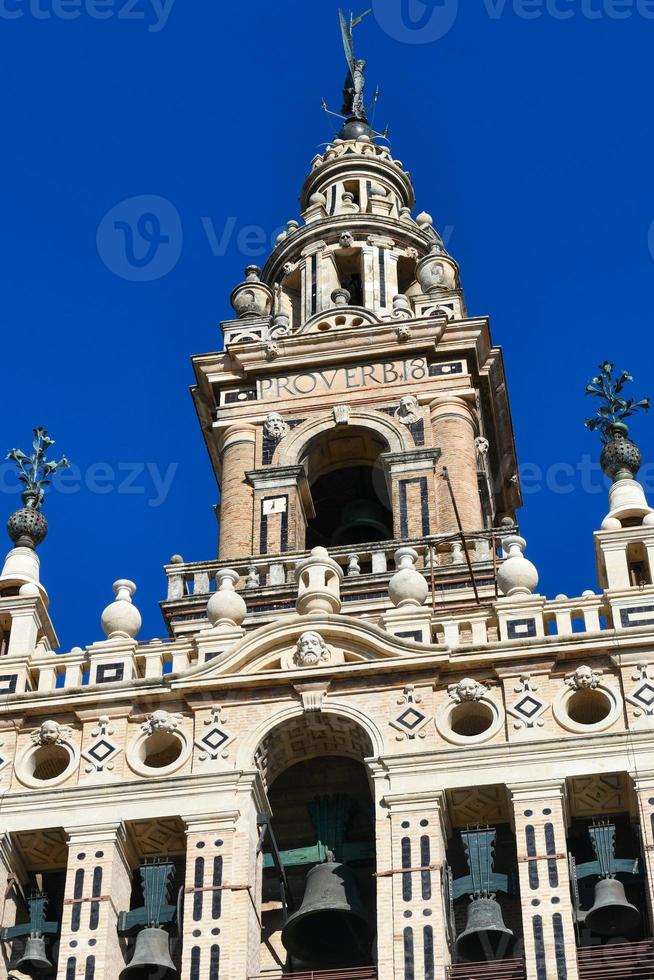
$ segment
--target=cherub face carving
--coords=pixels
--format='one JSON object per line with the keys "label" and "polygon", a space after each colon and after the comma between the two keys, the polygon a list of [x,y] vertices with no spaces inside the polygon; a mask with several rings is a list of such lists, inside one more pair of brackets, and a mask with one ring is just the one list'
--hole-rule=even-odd
{"label": "cherub face carving", "polygon": [[47,721],[42,724],[39,732],[41,744],[45,745],[57,743],[60,739],[61,731],[59,724],[53,721]]}
{"label": "cherub face carving", "polygon": [[141,727],[144,732],[149,735],[159,733],[172,734],[179,726],[182,719],[181,715],[168,712],[162,709],[158,709],[153,712]]}
{"label": "cherub face carving", "polygon": [[448,689],[451,698],[458,703],[478,701],[487,693],[487,688],[472,678],[465,678],[455,685],[451,685]]}
{"label": "cherub face carving", "polygon": [[264,422],[264,432],[268,438],[278,441],[285,437],[288,433],[289,429],[288,425],[279,413],[272,412],[268,414]]}
{"label": "cherub face carving", "polygon": [[595,689],[599,685],[600,679],[600,674],[594,671],[587,665],[583,665],[577,669],[568,682],[569,686],[577,690],[584,690]]}
{"label": "cherub face carving", "polygon": [[39,728],[30,735],[33,743],[38,746],[54,745],[59,743],[70,737],[72,733],[70,727],[61,725],[53,720],[46,720]]}
{"label": "cherub face carving", "polygon": [[316,631],[307,631],[301,635],[297,642],[295,658],[295,663],[299,666],[317,666],[321,661],[329,660],[329,651],[322,637]]}

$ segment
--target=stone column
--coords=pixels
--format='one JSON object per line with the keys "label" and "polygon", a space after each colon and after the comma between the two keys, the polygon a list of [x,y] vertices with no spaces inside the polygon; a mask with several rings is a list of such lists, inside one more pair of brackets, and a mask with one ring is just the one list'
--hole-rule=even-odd
{"label": "stone column", "polygon": [[382,839],[377,841],[378,935],[378,960],[379,980],[430,980],[443,977],[451,956],[445,940],[447,932],[446,912],[443,906],[442,871],[445,859],[444,796],[442,790],[432,793],[386,796],[382,803],[389,810],[390,826]]}
{"label": "stone column", "polygon": [[246,473],[255,467],[255,451],[256,427],[246,422],[229,427],[223,434],[220,453],[222,466],[219,556],[221,560],[242,559],[250,555],[256,550],[253,546],[253,491],[246,479]]}
{"label": "stone column", "polygon": [[565,780],[554,780],[509,787],[513,809],[517,848],[527,980],[577,980],[578,974],[574,921],[569,879],[564,801]]}
{"label": "stone column", "polygon": [[443,467],[447,467],[453,491],[464,530],[480,531],[484,526],[477,474],[477,456],[475,444],[478,428],[475,412],[463,398],[452,395],[444,395],[436,398],[430,405],[434,444],[442,453],[438,464],[437,495],[439,518],[438,532],[453,532],[458,529],[448,487],[440,475]]}
{"label": "stone column", "polygon": [[187,845],[182,976],[187,980],[243,980],[257,974],[260,942],[261,857],[256,855],[257,832],[255,814],[249,822],[241,819],[238,811],[186,818]]}
{"label": "stone column", "polygon": [[68,856],[61,933],[57,980],[115,980],[124,963],[123,942],[116,933],[119,912],[129,910],[132,886],[132,871],[128,861],[125,830],[121,822],[85,826],[69,831]]}

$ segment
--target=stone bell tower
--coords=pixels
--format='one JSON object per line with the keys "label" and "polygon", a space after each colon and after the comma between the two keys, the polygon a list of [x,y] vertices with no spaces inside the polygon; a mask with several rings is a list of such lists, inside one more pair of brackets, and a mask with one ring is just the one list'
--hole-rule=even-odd
{"label": "stone bell tower", "polygon": [[300,220],[289,220],[263,269],[248,265],[245,280],[231,292],[235,318],[222,322],[225,352],[196,357],[194,397],[221,492],[220,559],[264,559],[317,546],[350,546],[379,541],[421,540],[437,534],[482,531],[513,517],[520,502],[512,428],[501,351],[492,344],[488,318],[468,315],[457,262],[448,253],[427,212],[413,216],[415,197],[410,175],[366,123],[349,121],[323,154],[315,157],[300,193]]}

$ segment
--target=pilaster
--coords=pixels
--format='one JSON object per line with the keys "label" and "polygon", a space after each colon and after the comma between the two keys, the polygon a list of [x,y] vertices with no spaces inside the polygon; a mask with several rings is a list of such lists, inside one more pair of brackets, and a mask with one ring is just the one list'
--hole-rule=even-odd
{"label": "pilaster", "polygon": [[124,825],[120,822],[90,825],[69,831],[68,855],[57,980],[115,980],[124,962],[123,944],[116,932],[119,912],[129,910],[132,886],[132,873],[127,854],[127,843]]}
{"label": "pilaster", "polygon": [[578,977],[575,932],[568,869],[565,804],[565,780],[554,779],[540,782],[508,787],[512,804],[517,847],[525,958],[528,980],[574,980]]}

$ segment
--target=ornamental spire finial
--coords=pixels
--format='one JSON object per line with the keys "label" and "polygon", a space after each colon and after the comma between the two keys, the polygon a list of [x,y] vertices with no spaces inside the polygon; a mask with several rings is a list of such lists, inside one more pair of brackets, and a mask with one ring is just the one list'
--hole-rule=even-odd
{"label": "ornamental spire finial", "polygon": [[[343,90],[343,102],[341,114],[330,111],[324,99],[321,106],[328,114],[344,120],[344,124],[338,135],[342,140],[354,140],[379,136],[386,138],[387,131],[382,134],[374,132],[369,121],[368,112],[364,99],[366,61],[356,57],[354,39],[354,30],[372,11],[371,7],[358,16],[354,16],[351,11],[348,19],[340,8],[339,16],[342,40],[348,68]],[[375,107],[379,96],[379,89],[376,89],[370,109]]]}
{"label": "ornamental spire finial", "polygon": [[47,534],[48,527],[46,519],[40,512],[45,493],[44,488],[49,485],[55,472],[70,465],[65,456],[57,461],[49,461],[46,456],[48,449],[55,443],[45,428],[34,428],[33,451],[30,457],[20,449],[11,449],[6,458],[15,462],[18,470],[18,477],[24,488],[21,495],[24,507],[17,511],[11,516],[7,525],[9,536],[17,547],[27,547],[34,549],[43,541]]}
{"label": "ornamental spire finial", "polygon": [[603,447],[601,462],[603,471],[616,482],[625,479],[634,479],[642,463],[642,457],[636,445],[628,439],[629,429],[624,420],[642,410],[650,410],[650,399],[646,397],[638,401],[622,397],[625,385],[633,381],[632,375],[625,370],[615,379],[613,375],[614,367],[613,362],[605,361],[599,367],[599,375],[595,376],[586,387],[585,394],[599,398],[602,403],[593,417],[585,420],[586,427],[591,431],[600,431]]}

